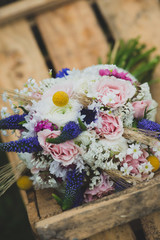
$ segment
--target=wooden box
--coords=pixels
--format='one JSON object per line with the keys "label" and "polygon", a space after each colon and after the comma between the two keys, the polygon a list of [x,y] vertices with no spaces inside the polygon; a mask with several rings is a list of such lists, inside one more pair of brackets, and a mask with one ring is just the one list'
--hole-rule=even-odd
{"label": "wooden box", "polygon": [[[0,66],[1,78],[0,87],[10,89],[21,88],[28,78],[32,77],[37,80],[41,80],[48,77],[48,69],[52,67],[55,72],[65,67],[74,68],[83,68],[97,63],[99,57],[105,62],[110,43],[122,38],[125,40],[141,36],[141,41],[147,44],[149,48],[153,46],[157,46],[157,54],[160,54],[160,32],[159,28],[160,10],[160,5],[158,0],[127,0],[105,0],[89,1],[81,0],[77,1],[65,0],[40,0],[32,1],[22,0],[9,5],[0,9],[0,56],[1,62]],[[159,213],[160,205],[160,176],[156,175],[153,179],[149,181],[130,188],[119,193],[113,194],[102,199],[62,213],[59,207],[51,195],[53,189],[37,190],[39,191],[21,192],[27,209],[29,219],[32,227],[35,233],[35,238],[44,240],[77,239],[85,239],[96,240],[101,239],[117,240],[115,239],[131,240],[136,239],[136,234],[132,226],[128,223],[134,219],[138,219],[145,233],[145,238],[151,240],[160,239],[160,217]],[[152,93],[155,100],[160,103],[159,93],[160,89],[160,83],[152,85]],[[14,163],[17,158],[15,154],[9,154],[10,161]],[[160,66],[155,73],[155,79],[160,77]],[[14,138],[10,136],[10,141]]]}

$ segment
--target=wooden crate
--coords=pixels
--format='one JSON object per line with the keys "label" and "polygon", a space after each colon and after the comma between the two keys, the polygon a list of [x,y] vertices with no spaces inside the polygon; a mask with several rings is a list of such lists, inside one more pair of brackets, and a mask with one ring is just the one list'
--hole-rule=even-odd
{"label": "wooden crate", "polygon": [[[158,0],[99,0],[95,1],[47,0],[22,0],[9,5],[0,9],[0,68],[1,78],[0,87],[10,89],[21,88],[26,80],[30,77],[40,80],[48,77],[48,68],[53,68],[55,72],[64,67],[75,68],[81,69],[90,65],[97,64],[98,56],[105,62],[110,43],[114,41],[122,38],[126,40],[134,37],[141,36],[141,41],[146,43],[148,47],[156,46],[158,55],[160,52],[160,32],[159,28],[160,10],[160,5]],[[67,239],[112,240],[129,240],[138,239],[137,230],[145,232],[145,237],[140,239],[155,240],[160,239],[160,216],[159,212],[160,208],[160,176],[156,176],[154,179],[97,201],[62,213],[59,207],[51,195],[53,189],[37,190],[39,191],[22,192],[23,199],[28,213],[29,220],[35,234],[35,239],[54,240]],[[152,89],[153,96],[160,104],[159,92],[160,88],[160,84],[153,84]],[[16,154],[9,154],[9,158],[12,163],[18,160]],[[160,77],[160,68],[158,67],[155,73],[155,78]],[[4,141],[13,140],[13,136],[8,139],[3,138]],[[139,220],[133,222],[134,218]]]}

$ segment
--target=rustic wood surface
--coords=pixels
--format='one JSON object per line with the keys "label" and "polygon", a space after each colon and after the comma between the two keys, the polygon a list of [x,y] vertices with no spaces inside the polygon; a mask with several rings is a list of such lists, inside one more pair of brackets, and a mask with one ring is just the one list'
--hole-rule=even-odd
{"label": "rustic wood surface", "polygon": [[44,11],[48,9],[55,8],[69,2],[78,1],[76,0],[33,0],[35,1],[29,0],[24,0],[20,1],[17,1],[13,3],[0,8],[0,25],[12,22],[13,21],[18,19],[37,14]]}
{"label": "rustic wood surface", "polygon": [[[126,240],[135,239],[134,233],[128,223],[119,227],[114,226],[129,222],[131,220],[150,213],[155,209],[160,209],[159,199],[160,195],[158,179],[141,185],[109,197],[90,205],[71,210],[60,214],[60,209],[51,196],[52,190],[40,190],[35,192],[31,192],[27,195],[23,193],[24,200],[33,229],[35,232],[35,225],[42,239],[71,239],[76,237],[82,239],[90,236],[89,240],[113,240],[121,239]],[[25,0],[6,6],[5,11],[0,10],[0,24],[38,12],[53,7],[60,7],[39,15],[35,19],[35,20],[46,46],[52,62],[56,70],[60,70],[62,67],[77,68],[83,68],[96,63],[99,56],[103,61],[106,60],[106,54],[108,50],[108,46],[107,39],[97,21],[96,17],[88,3],[85,1],[72,1],[76,2],[62,7],[58,4],[63,3],[71,2],[71,0],[42,0],[30,1]],[[34,38],[27,20],[20,20],[0,28],[0,56],[1,88],[8,88],[10,89],[21,88],[28,78],[32,77],[38,80],[48,77],[48,70],[46,66],[45,61]],[[96,0],[97,4],[101,11],[110,29],[114,39],[127,39],[141,35],[141,40],[146,43],[148,47],[157,46],[157,50],[160,55],[160,48],[159,43],[160,39],[159,24],[157,20],[160,15],[160,11],[158,1],[140,0],[142,1],[131,0],[127,1],[121,0]],[[141,219],[147,240],[160,239],[159,216],[159,211]],[[158,102],[160,102],[159,94],[160,84],[152,86],[153,95]],[[10,158],[13,163],[17,157],[17,154],[10,154]],[[157,67],[155,77],[160,77],[160,71]],[[10,137],[3,141],[9,141],[14,138]],[[94,236],[91,235],[104,231],[106,231]],[[19,6],[17,9],[13,6]]]}
{"label": "rustic wood surface", "polygon": [[[107,23],[108,24],[113,36],[117,40],[121,39],[128,40],[140,36],[140,40],[147,45],[148,48],[152,48],[154,45],[157,49],[156,54],[160,54],[160,33],[159,29],[160,9],[160,4],[158,0],[143,0],[139,1],[135,0],[113,0],[115,1],[109,0],[96,0],[97,4]],[[154,99],[160,104],[160,99],[159,95],[160,83],[152,85],[152,94]],[[156,70],[154,75],[155,79],[160,79],[160,63]],[[160,123],[160,113],[158,117],[157,115],[157,119]]]}
{"label": "rustic wood surface", "polygon": [[107,41],[101,29],[98,24],[97,20],[89,4],[85,1],[79,1],[72,4],[68,4],[67,6],[61,7],[54,11],[47,12],[38,16],[36,19],[37,24],[45,43],[54,66],[56,70],[67,67],[71,68],[83,68],[98,63],[98,57],[101,57],[103,61],[106,60],[106,53],[108,52],[108,48]]}
{"label": "rustic wood surface", "polygon": [[146,238],[146,240],[159,240],[160,238],[160,212],[155,212],[151,214],[142,218],[141,219],[141,220],[145,234]]}
{"label": "rustic wood surface", "polygon": [[114,227],[128,222],[134,219],[142,217],[156,210],[160,209],[160,176],[158,176],[148,182],[143,183],[136,186],[123,191],[123,192],[114,194],[100,200],[62,213],[44,220],[37,222],[35,226],[38,232],[39,236],[43,239],[48,240],[53,238],[58,239],[71,239],[75,238],[82,239]]}
{"label": "rustic wood surface", "polygon": [[89,240],[136,240],[136,238],[134,233],[130,227],[130,225],[128,224],[123,224],[125,225],[118,226],[111,229],[107,231],[99,233],[89,238]]}
{"label": "rustic wood surface", "polygon": [[[48,76],[48,71],[43,58],[41,54],[28,24],[25,20],[23,20],[0,28],[0,74],[1,72],[0,79],[0,89],[2,93],[6,89],[12,90],[17,88],[22,89],[23,85],[27,80],[31,76],[39,80]],[[19,161],[18,157],[16,153],[8,153],[9,158],[13,165]],[[3,141],[11,141],[15,140],[15,135],[11,135],[7,137],[2,136]],[[4,105],[4,101],[2,104],[2,99],[0,99],[0,106]]]}

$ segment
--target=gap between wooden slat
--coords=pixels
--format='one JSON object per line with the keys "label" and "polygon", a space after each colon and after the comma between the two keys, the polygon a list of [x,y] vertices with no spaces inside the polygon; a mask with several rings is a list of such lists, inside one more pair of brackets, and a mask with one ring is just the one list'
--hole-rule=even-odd
{"label": "gap between wooden slat", "polygon": [[[0,28],[0,72],[1,72],[0,79],[0,89],[9,89],[13,90],[17,88],[21,89],[29,77],[32,77],[38,80],[48,77],[48,70],[42,55],[41,54],[39,49],[28,24],[26,20],[22,20],[6,26]],[[27,202],[26,194],[24,192],[24,200],[27,210],[31,225],[32,224],[39,219],[33,196],[32,196],[32,202],[30,196],[28,196],[31,201]],[[10,162],[14,165],[20,161],[16,153],[9,153],[8,155]],[[12,135],[8,137],[2,137],[3,141],[7,142],[16,140],[16,136]],[[0,100],[0,108],[6,104]]]}
{"label": "gap between wooden slat", "polygon": [[99,26],[92,10],[89,5],[86,1],[78,1],[78,2],[59,8],[54,11],[47,12],[40,15],[36,17],[37,25],[41,33],[49,53],[54,66],[55,66],[56,70],[67,67],[71,68],[83,68],[98,63],[98,57],[102,57],[102,60],[106,59],[106,54],[108,50],[108,47],[106,39],[102,31]]}
{"label": "gap between wooden slat", "polygon": [[[160,33],[159,28],[160,10],[160,6],[158,0],[140,0],[142,1],[132,0],[127,1],[125,0],[113,0],[115,1],[107,0],[109,1],[103,0],[96,0],[97,4],[100,10],[107,22],[113,35],[116,40],[121,39],[127,40],[139,36],[141,37],[140,40],[147,45],[148,48],[152,48],[154,45],[157,49],[156,54],[160,56]],[[160,104],[159,92],[160,90],[160,83],[152,85],[151,90],[152,88],[152,94],[154,99]],[[160,79],[160,63],[156,69],[154,76],[155,79]],[[157,117],[157,121],[160,122],[160,113]]]}

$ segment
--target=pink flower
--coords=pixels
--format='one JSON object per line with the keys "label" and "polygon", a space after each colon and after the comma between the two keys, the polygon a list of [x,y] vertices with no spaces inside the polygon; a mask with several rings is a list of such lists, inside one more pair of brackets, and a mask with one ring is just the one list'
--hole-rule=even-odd
{"label": "pink flower", "polygon": [[61,132],[59,131],[50,131],[49,129],[45,129],[45,130],[38,132],[38,140],[40,144],[43,149],[45,154],[51,154],[51,155],[55,161],[59,162],[64,166],[66,166],[71,164],[74,162],[75,158],[79,152],[79,148],[76,146],[72,140],[71,141],[67,141],[63,143],[57,144],[48,143],[46,142],[46,138],[55,138],[60,135]]}
{"label": "pink flower", "polygon": [[95,129],[96,133],[105,138],[109,140],[113,140],[117,139],[122,136],[124,130],[123,129],[123,125],[121,120],[120,117],[116,117],[108,115],[104,112],[101,112],[100,114],[101,120],[102,118],[101,127]]}
{"label": "pink flower", "polygon": [[109,181],[109,176],[104,173],[100,176],[101,180],[100,184],[97,186],[92,190],[87,189],[84,194],[84,201],[86,202],[90,202],[97,199],[107,195],[110,191],[114,190],[113,183],[112,181]]}
{"label": "pink flower", "polygon": [[115,69],[111,71],[112,70],[104,69],[100,69],[99,72],[100,76],[106,76],[104,75],[109,76],[115,76],[117,78],[123,79],[131,82],[132,83],[133,82],[131,78],[127,76],[128,73],[123,72],[119,72]]}
{"label": "pink flower", "polygon": [[98,93],[98,97],[103,104],[114,108],[121,106],[129,99],[133,97],[136,91],[136,89],[129,81],[121,80],[123,79],[118,79],[114,77],[109,78],[106,76],[105,76],[97,83],[96,90]]}
{"label": "pink flower", "polygon": [[148,110],[149,105],[150,107],[151,101],[152,100],[144,100],[142,101],[137,101],[132,103],[132,105],[134,109],[135,113],[134,111],[134,117],[137,118],[143,118],[144,116],[145,109]]}
{"label": "pink flower", "polygon": [[148,163],[147,157],[150,155],[144,150],[141,150],[142,152],[141,156],[138,157],[138,159],[134,159],[133,156],[133,154],[129,155],[126,155],[126,157],[123,162],[122,164],[125,163],[129,164],[128,165],[128,166],[132,166],[133,168],[130,173],[133,174],[138,175],[139,173],[138,166],[144,163]]}
{"label": "pink flower", "polygon": [[38,122],[35,127],[35,131],[38,132],[44,129],[57,130],[58,128],[58,126],[54,124],[53,125],[50,121],[49,123],[49,120],[43,120],[39,122]]}

